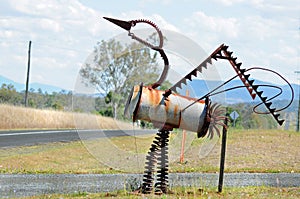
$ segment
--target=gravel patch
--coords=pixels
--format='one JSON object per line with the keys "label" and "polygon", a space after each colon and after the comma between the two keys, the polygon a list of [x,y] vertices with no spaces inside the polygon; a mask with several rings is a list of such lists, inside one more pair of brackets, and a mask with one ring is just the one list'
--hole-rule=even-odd
{"label": "gravel patch", "polygon": [[[125,189],[128,190],[134,190],[140,186],[142,179],[142,174],[0,174],[0,197],[3,198],[18,197],[39,195],[59,193],[65,193],[88,192],[92,193],[101,192],[108,192]],[[224,176],[224,187],[261,186],[292,187],[300,187],[300,173],[226,173]],[[219,174],[215,173],[171,173],[169,176],[169,183],[170,187],[177,186],[190,186],[205,187],[210,186],[217,187]]]}

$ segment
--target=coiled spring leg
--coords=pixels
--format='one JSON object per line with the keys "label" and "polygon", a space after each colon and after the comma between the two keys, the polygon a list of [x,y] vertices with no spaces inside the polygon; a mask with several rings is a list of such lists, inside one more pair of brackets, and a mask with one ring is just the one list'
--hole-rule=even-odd
{"label": "coiled spring leg", "polygon": [[160,152],[157,163],[158,169],[157,174],[158,172],[157,178],[157,182],[155,188],[155,193],[167,193],[168,185],[168,150],[169,132],[167,131],[163,131],[165,132],[161,132],[161,139]]}
{"label": "coiled spring leg", "polygon": [[143,178],[142,191],[142,193],[148,194],[152,192],[153,186],[153,181],[154,179],[153,174],[155,170],[155,166],[157,162],[157,157],[158,145],[153,142],[153,143],[150,148],[150,149],[146,158],[146,163],[145,170]]}
{"label": "coiled spring leg", "polygon": [[154,140],[149,150],[147,157],[146,156],[145,170],[143,178],[142,188],[141,189],[142,193],[148,194],[152,192],[153,190],[153,186],[155,167],[157,166],[158,171],[156,172],[158,173],[157,177],[157,181],[155,185],[155,193],[167,193],[168,183],[168,147],[169,135],[169,131],[164,130],[160,130]]}

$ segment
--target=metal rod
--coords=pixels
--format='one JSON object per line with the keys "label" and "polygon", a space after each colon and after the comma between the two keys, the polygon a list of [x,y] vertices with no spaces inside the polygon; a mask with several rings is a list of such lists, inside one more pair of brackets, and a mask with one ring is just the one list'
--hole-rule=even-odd
{"label": "metal rod", "polygon": [[[299,122],[300,118],[300,86],[298,86],[299,97],[298,102],[298,113],[296,127],[296,132],[299,132],[299,126],[300,120]],[[300,71],[295,71],[295,73],[300,74]]]}
{"label": "metal rod", "polygon": [[[221,151],[220,168],[219,178],[218,191],[220,194],[222,191],[223,186],[224,170],[225,159],[226,147],[227,132],[227,128],[223,127],[222,142]],[[227,127],[228,120],[228,117],[226,117],[224,123]]]}
{"label": "metal rod", "polygon": [[[181,165],[184,161],[184,152],[186,137],[186,130],[183,130],[182,133],[182,140],[181,145],[180,160]],[[186,96],[189,96],[189,91],[187,88],[186,92]]]}
{"label": "metal rod", "polygon": [[299,126],[300,120],[299,122],[300,118],[300,87],[298,92],[299,92],[298,106],[298,113],[297,122],[296,131],[299,132]]}
{"label": "metal rod", "polygon": [[186,137],[186,130],[183,130],[182,133],[182,140],[181,145],[180,160],[181,165],[184,161],[184,152]]}

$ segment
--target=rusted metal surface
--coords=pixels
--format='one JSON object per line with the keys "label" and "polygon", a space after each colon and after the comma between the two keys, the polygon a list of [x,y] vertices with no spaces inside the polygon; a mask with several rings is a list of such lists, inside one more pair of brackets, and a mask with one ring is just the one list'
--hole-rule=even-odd
{"label": "rusted metal surface", "polygon": [[178,128],[183,129],[194,132],[200,132],[204,124],[205,118],[207,114],[207,103],[203,100],[198,101],[188,108],[183,111],[182,110],[189,105],[197,100],[197,99],[184,96],[176,94],[170,94],[166,99],[163,95],[164,91],[153,89],[150,87],[145,86],[143,87],[136,85],[133,90],[132,96],[125,110],[136,120],[141,120],[150,122],[154,124],[158,128],[168,127],[169,128]]}

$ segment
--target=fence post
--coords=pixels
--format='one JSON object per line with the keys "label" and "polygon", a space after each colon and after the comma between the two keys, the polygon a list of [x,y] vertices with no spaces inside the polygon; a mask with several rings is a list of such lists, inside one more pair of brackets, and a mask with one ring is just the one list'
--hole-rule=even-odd
{"label": "fence post", "polygon": [[[219,193],[222,192],[223,185],[224,171],[225,158],[226,148],[227,132],[227,128],[223,127],[222,138],[221,152],[220,165],[219,182],[218,187],[218,191]],[[228,121],[228,117],[226,117],[224,123],[227,126]]]}

